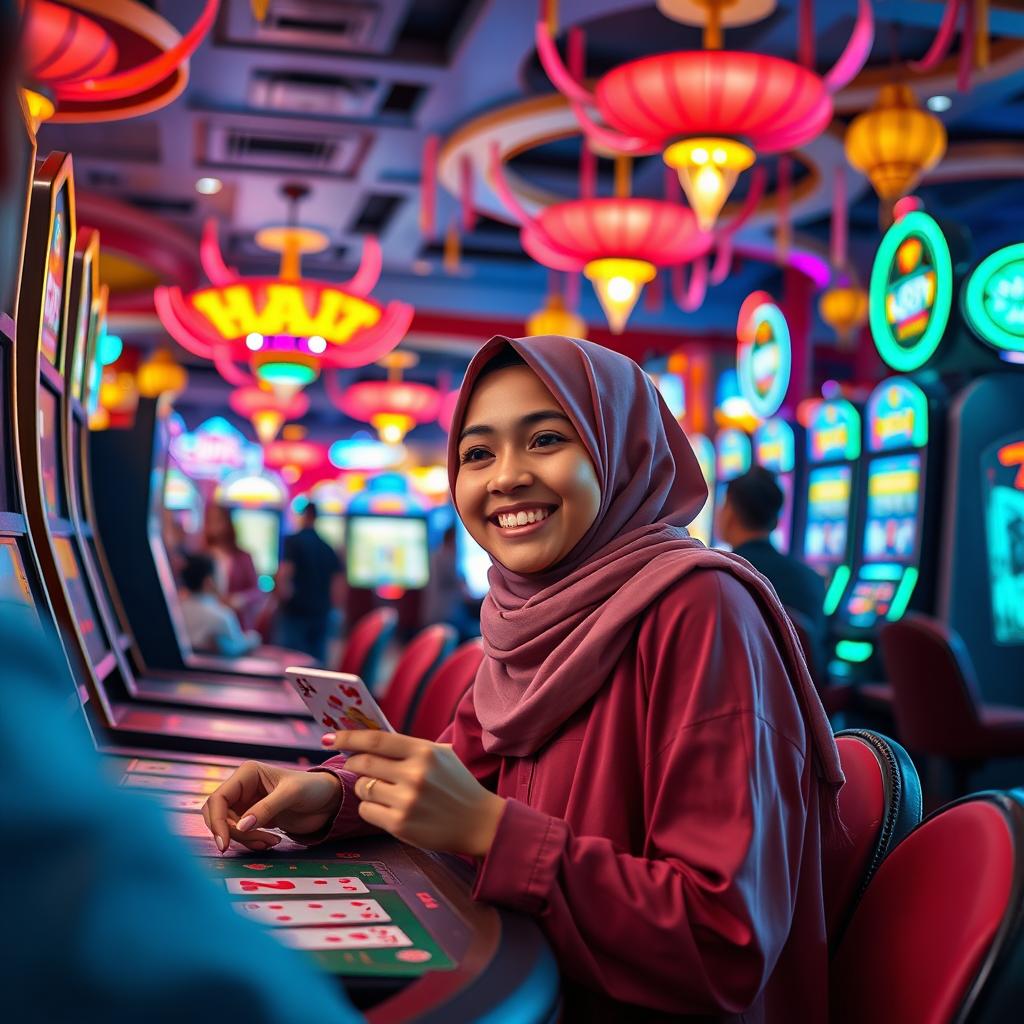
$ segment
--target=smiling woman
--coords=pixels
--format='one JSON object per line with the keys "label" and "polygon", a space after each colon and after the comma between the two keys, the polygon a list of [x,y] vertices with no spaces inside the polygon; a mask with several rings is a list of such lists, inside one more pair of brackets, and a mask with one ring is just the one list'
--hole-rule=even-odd
{"label": "smiling woman", "polygon": [[539,378],[512,349],[489,364],[483,378],[479,379],[466,411],[466,426],[459,436],[459,466],[455,492],[456,509],[473,539],[507,569],[522,573],[538,573],[562,561],[579,543],[596,519],[602,497],[594,465],[574,425]]}
{"label": "smiling woman", "polygon": [[[347,753],[270,786],[254,766],[245,766],[210,799],[212,831],[254,849],[275,839],[265,830],[294,810],[315,805],[305,842],[349,835],[369,824],[422,848],[460,853],[478,859],[474,898],[534,915],[546,933],[566,979],[564,1020],[723,1019],[740,1014],[768,1023],[827,1020],[827,957],[820,864],[822,836],[835,828],[841,773],[833,737],[786,615],[768,583],[737,556],[708,550],[685,530],[708,496],[703,476],[685,435],[643,370],[629,359],[588,342],[550,336],[488,341],[471,362],[454,414],[449,442],[449,481],[460,517],[493,562],[481,615],[484,660],[451,725],[436,743],[396,734],[366,731],[327,734],[324,745]],[[335,786],[321,795],[325,772]]]}

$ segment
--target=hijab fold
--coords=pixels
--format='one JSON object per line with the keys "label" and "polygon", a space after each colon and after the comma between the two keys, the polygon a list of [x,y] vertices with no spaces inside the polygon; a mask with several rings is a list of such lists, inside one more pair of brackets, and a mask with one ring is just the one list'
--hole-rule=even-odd
{"label": "hijab fold", "polygon": [[574,424],[594,464],[601,491],[600,508],[590,529],[562,562],[541,574],[516,574],[492,558],[489,592],[480,611],[485,655],[475,681],[474,702],[486,750],[508,756],[530,756],[607,683],[647,609],[669,589],[694,571],[721,570],[739,579],[754,596],[777,641],[811,737],[817,773],[826,785],[833,822],[838,822],[836,797],[844,780],[832,731],[806,666],[795,632],[771,585],[744,560],[732,554],[709,550],[685,530],[707,499],[707,488],[690,444],[647,374],[631,359],[589,342],[554,335],[519,339],[493,337],[470,362],[453,417],[448,452],[449,479],[453,495],[458,468],[458,440],[470,394],[483,367],[507,346],[515,350],[548,388]]}

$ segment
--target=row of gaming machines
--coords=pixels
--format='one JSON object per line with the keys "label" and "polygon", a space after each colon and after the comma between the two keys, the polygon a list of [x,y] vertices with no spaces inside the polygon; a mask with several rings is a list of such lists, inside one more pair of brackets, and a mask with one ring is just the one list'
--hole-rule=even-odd
{"label": "row of gaming machines", "polygon": [[[825,608],[831,631],[829,675],[837,679],[878,679],[877,634],[886,622],[900,618],[908,609],[935,615],[958,632],[967,646],[987,700],[1013,704],[1024,703],[1024,462],[1024,245],[1010,246],[969,265],[964,235],[917,210],[902,217],[884,236],[873,266],[870,293],[870,331],[880,356],[898,374],[880,381],[860,407],[837,395],[814,404],[806,427],[777,413],[780,403],[758,410],[768,417],[752,435],[737,429],[721,430],[713,443],[702,435],[692,439],[713,497],[693,529],[702,540],[718,545],[712,519],[730,481],[757,463],[775,472],[786,499],[772,542],[819,571],[826,583]],[[770,372],[751,374],[750,396],[755,402],[773,389],[772,370],[787,363],[768,348],[789,344],[784,328],[768,339],[764,353]]]}
{"label": "row of gaming machines", "polygon": [[[557,969],[538,928],[528,919],[472,902],[467,873],[459,862],[410,849],[387,839],[355,840],[310,851],[294,845],[262,854],[258,864],[240,855],[219,858],[197,815],[205,798],[242,758],[255,756],[297,766],[307,764],[318,752],[319,731],[277,676],[245,663],[151,665],[137,645],[125,608],[140,588],[160,586],[143,559],[128,576],[110,571],[113,542],[105,548],[97,523],[93,476],[118,479],[116,431],[90,437],[86,422],[100,381],[95,348],[103,330],[104,300],[97,283],[98,237],[78,237],[71,156],[56,152],[37,162],[27,116],[19,152],[24,190],[0,214],[21,224],[22,251],[0,291],[0,468],[0,583],[8,603],[3,614],[14,615],[16,606],[48,632],[67,664],[69,690],[116,782],[164,804],[169,825],[224,885],[224,899],[262,890],[272,878],[338,877],[377,900],[389,922],[383,931],[320,931],[299,937],[321,968],[334,975],[372,1020],[476,1019],[507,1011],[524,1020],[553,1020],[559,999]],[[146,509],[138,509],[138,528],[145,534]]]}

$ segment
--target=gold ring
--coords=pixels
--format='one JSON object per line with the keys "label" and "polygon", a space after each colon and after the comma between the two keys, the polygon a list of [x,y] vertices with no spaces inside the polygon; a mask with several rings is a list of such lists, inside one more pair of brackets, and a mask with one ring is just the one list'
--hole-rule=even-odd
{"label": "gold ring", "polygon": [[364,799],[369,799],[371,794],[372,789],[378,780],[377,778],[370,778],[367,783],[365,790],[365,794]]}

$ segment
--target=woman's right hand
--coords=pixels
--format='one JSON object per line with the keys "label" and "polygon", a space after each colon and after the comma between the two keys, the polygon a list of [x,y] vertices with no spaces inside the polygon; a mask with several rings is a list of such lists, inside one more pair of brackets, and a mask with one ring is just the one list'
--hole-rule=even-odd
{"label": "woman's right hand", "polygon": [[341,782],[330,772],[310,772],[280,768],[253,761],[246,761],[209,798],[202,810],[203,817],[221,852],[225,851],[231,839],[252,850],[264,850],[279,843],[281,836],[261,830],[274,827],[298,835],[312,835],[322,830],[337,813],[343,794]]}

